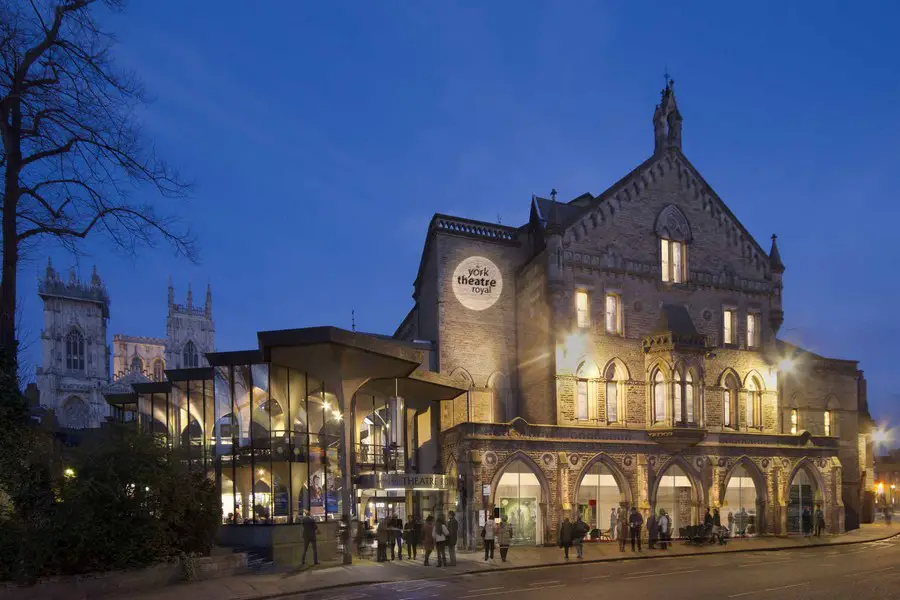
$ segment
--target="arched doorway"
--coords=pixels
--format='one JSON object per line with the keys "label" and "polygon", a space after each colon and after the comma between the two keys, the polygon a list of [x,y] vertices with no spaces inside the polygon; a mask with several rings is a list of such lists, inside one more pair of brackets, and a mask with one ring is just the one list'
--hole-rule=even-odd
{"label": "arched doorway", "polygon": [[541,504],[545,502],[546,494],[542,480],[539,476],[535,466],[529,464],[522,458],[517,458],[507,464],[502,470],[499,478],[495,478],[496,482],[493,506],[499,512],[501,517],[506,516],[513,531],[513,537],[511,541],[513,545],[541,545],[543,541],[543,531],[544,525]]}
{"label": "arched doorway", "polygon": [[745,464],[738,463],[731,471],[727,479],[722,495],[721,521],[723,526],[728,526],[731,536],[758,535],[763,529],[763,509],[764,493],[757,484],[757,474],[751,472]]}
{"label": "arched doorway", "polygon": [[613,527],[615,519],[611,514],[629,500],[627,492],[620,484],[621,479],[618,475],[603,458],[599,457],[585,468],[577,485],[575,503],[577,512],[585,522],[589,524],[592,530],[596,528],[604,531]]}
{"label": "arched doorway", "polygon": [[677,462],[673,462],[663,469],[657,480],[654,498],[652,505],[658,515],[660,509],[665,510],[672,520],[673,537],[682,537],[684,528],[697,523],[697,509],[700,505],[702,500],[694,480],[683,465]]}
{"label": "arched doorway", "polygon": [[[820,502],[821,494],[816,479],[809,470],[808,465],[801,465],[795,471],[789,485],[787,520],[787,527],[788,533],[807,533],[811,532],[816,502]],[[803,518],[808,510],[808,518]],[[806,528],[804,532],[804,523]]]}

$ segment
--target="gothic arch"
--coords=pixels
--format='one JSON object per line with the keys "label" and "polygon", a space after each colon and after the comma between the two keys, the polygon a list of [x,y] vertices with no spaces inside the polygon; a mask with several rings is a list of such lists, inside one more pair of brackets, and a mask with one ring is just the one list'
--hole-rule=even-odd
{"label": "gothic arch", "polygon": [[656,234],[661,238],[681,242],[690,242],[692,239],[691,229],[688,221],[683,212],[674,204],[669,204],[661,210],[656,220],[655,227]]}
{"label": "gothic arch", "polygon": [[73,395],[66,399],[61,408],[64,417],[65,427],[73,429],[84,429],[90,427],[90,409],[87,403],[79,396]]}
{"label": "gothic arch", "polygon": [[474,387],[474,380],[468,371],[462,367],[456,367],[450,374],[451,379],[459,383],[462,383],[466,389],[470,389]]}
{"label": "gothic arch", "polygon": [[574,488],[572,498],[573,500],[578,498],[581,485],[585,475],[599,463],[608,468],[616,481],[620,492],[624,497],[625,502],[630,506],[634,505],[633,500],[632,489],[626,476],[616,464],[614,460],[604,452],[600,452],[585,463],[585,465],[578,474],[577,481]]}
{"label": "gothic arch", "polygon": [[649,494],[651,507],[655,507],[661,479],[671,467],[676,465],[680,467],[687,477],[696,495],[698,506],[694,507],[695,511],[699,511],[699,506],[706,506],[708,503],[707,494],[701,482],[701,476],[682,455],[677,455],[669,458],[657,471],[654,475]]}
{"label": "gothic arch", "polygon": [[608,361],[601,372],[601,376],[605,378],[611,367],[615,370],[616,380],[619,381],[631,381],[631,374],[625,363],[619,357],[615,357]]}
{"label": "gothic arch", "polygon": [[729,375],[733,377],[739,390],[742,384],[740,376],[738,374],[734,369],[730,367],[726,367],[721,373],[718,378],[716,384],[719,387],[724,388],[726,387],[725,383]]}
{"label": "gothic arch", "polygon": [[594,360],[589,356],[583,356],[576,361],[576,377],[580,377],[588,379],[599,379],[602,374]]}
{"label": "gothic arch", "polygon": [[809,477],[815,482],[816,488],[817,496],[823,503],[828,496],[826,493],[827,490],[824,479],[820,471],[808,457],[804,457],[792,468],[785,481],[786,487],[786,493],[785,498],[789,497],[790,491],[790,487],[793,483],[795,477],[800,470],[804,470]]}
{"label": "gothic arch", "polygon": [[824,403],[824,410],[832,411],[839,410],[841,406],[839,401],[837,397],[834,393],[829,393],[826,397]]}
{"label": "gothic arch", "polygon": [[[720,502],[724,498],[728,483],[735,471],[739,467],[743,467],[753,481],[756,489],[757,499],[757,504],[765,503],[767,491],[767,485],[765,475],[756,463],[747,456],[743,455],[734,462],[727,470],[721,479],[719,489],[719,498]],[[764,514],[764,511],[759,511],[758,514]]]}
{"label": "gothic arch", "polygon": [[742,387],[745,389],[749,389],[750,385],[750,381],[755,379],[757,386],[757,390],[760,392],[765,392],[767,391],[764,378],[754,369],[748,372],[744,379]]}
{"label": "gothic arch", "polygon": [[491,490],[490,505],[494,507],[498,486],[501,478],[507,468],[519,460],[528,467],[538,479],[541,487],[541,502],[549,506],[550,490],[549,482],[545,474],[539,465],[530,457],[522,451],[516,451],[511,455],[497,468],[491,482]]}
{"label": "gothic arch", "polygon": [[657,358],[648,365],[646,372],[647,380],[650,382],[655,371],[659,370],[667,381],[671,380],[674,370],[663,358]]}

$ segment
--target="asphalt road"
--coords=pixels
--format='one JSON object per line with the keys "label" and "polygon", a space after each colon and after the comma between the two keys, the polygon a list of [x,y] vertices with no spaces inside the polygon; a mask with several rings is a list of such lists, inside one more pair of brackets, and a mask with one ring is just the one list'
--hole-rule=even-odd
{"label": "asphalt road", "polygon": [[745,599],[836,600],[870,598],[881,600],[900,597],[900,536],[888,540],[861,544],[770,552],[754,552],[585,564],[574,559],[567,565],[502,572],[489,572],[435,580],[423,580],[363,586],[290,596],[294,600],[538,600],[544,598],[557,598],[567,600],[595,600],[601,594],[615,594],[618,598],[651,597],[671,599]]}

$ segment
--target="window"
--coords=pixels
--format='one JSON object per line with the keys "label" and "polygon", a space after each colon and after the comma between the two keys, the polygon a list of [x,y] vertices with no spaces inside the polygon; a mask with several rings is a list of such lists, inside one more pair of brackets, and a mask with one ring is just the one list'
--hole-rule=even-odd
{"label": "window", "polygon": [[747,348],[756,348],[759,344],[759,315],[755,313],[749,313],[747,316]]}
{"label": "window", "polygon": [[685,280],[686,268],[685,270],[686,247],[684,242],[661,239],[661,268],[662,278],[663,282],[681,283]]}
{"label": "window", "polygon": [[737,423],[738,409],[737,410],[738,387],[737,381],[733,375],[730,374],[726,376],[724,383],[725,388],[723,395],[723,425],[726,427],[735,427]]}
{"label": "window", "polygon": [[761,394],[759,385],[755,378],[750,378],[748,385],[746,413],[747,427],[759,427],[761,424]]}
{"label": "window", "polygon": [[654,420],[657,423],[665,421],[666,415],[666,409],[665,386],[664,378],[661,372],[657,370],[655,373],[653,380],[653,392]]}
{"label": "window", "polygon": [[732,391],[728,389],[724,389],[723,406],[724,411],[723,422],[724,426],[728,427],[732,427],[732,409],[731,405],[732,401]]}
{"label": "window", "polygon": [[725,309],[723,312],[723,344],[735,344],[735,311],[731,309]]}
{"label": "window", "polygon": [[132,372],[139,373],[143,373],[143,365],[142,361],[139,356],[134,356],[132,360],[131,367]]}
{"label": "window", "polygon": [[798,413],[797,409],[792,409],[790,413],[791,428],[789,432],[793,435],[796,435],[798,430]]}
{"label": "window", "polygon": [[683,390],[681,374],[676,370],[674,377],[673,387],[674,395],[673,393],[674,401],[674,420],[677,424],[682,422]]}
{"label": "window", "polygon": [[192,341],[188,341],[185,345],[183,351],[183,368],[195,368],[199,366],[199,357],[195,346]]}
{"label": "window", "polygon": [[622,334],[622,329],[621,300],[617,294],[611,293],[606,294],[606,332],[614,334]]}
{"label": "window", "polygon": [[[588,368],[586,364],[582,363],[578,368],[576,372],[576,418],[579,420],[588,420],[592,412],[591,408],[592,396],[590,388],[590,384]],[[598,374],[594,373],[595,377]]]}
{"label": "window", "polygon": [[588,292],[580,290],[576,292],[576,304],[577,326],[580,328],[586,328],[590,326],[590,321],[589,298]]}
{"label": "window", "polygon": [[831,411],[824,411],[824,436],[831,436]]}
{"label": "window", "polygon": [[685,421],[688,423],[695,423],[694,393],[693,377],[689,370],[685,377]]}
{"label": "window", "polygon": [[164,368],[162,360],[157,359],[153,365],[153,377],[155,381],[163,381],[163,376]]}
{"label": "window", "polygon": [[68,370],[79,371],[85,371],[85,344],[84,337],[77,329],[73,329],[66,335],[66,367]]}
{"label": "window", "polygon": [[618,422],[619,418],[618,403],[618,385],[616,378],[615,366],[610,364],[605,375],[607,381],[606,386],[606,415],[608,424]]}

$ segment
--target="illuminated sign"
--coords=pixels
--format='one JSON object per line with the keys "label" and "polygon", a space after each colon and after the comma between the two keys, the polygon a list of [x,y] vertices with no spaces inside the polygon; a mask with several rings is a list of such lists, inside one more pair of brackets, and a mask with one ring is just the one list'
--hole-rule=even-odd
{"label": "illuminated sign", "polygon": [[472,256],[459,263],[453,274],[452,285],[455,296],[462,305],[470,310],[481,311],[489,308],[495,304],[499,298],[502,291],[503,283],[502,276],[499,269],[493,262],[486,258],[478,256]]}

